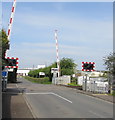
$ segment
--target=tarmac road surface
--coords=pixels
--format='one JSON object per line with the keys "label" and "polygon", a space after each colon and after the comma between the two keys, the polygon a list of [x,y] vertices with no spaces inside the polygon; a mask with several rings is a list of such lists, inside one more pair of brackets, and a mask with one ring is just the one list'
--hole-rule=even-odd
{"label": "tarmac road surface", "polygon": [[18,89],[22,90],[22,89],[28,105],[34,115],[34,117],[39,118],[113,118],[113,103],[105,101],[100,99],[76,92],[76,90],[62,86],[51,85],[47,85],[32,83],[31,82],[24,79],[24,78],[20,78],[17,80],[21,83],[19,84],[17,84]]}

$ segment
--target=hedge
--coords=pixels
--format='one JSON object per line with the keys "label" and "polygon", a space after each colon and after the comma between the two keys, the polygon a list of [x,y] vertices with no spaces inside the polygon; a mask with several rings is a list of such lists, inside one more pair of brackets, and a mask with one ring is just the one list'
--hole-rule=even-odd
{"label": "hedge", "polygon": [[51,84],[50,80],[49,82],[49,77],[40,78],[36,78],[28,76],[25,76],[25,80],[26,79],[30,81],[35,83],[46,84]]}

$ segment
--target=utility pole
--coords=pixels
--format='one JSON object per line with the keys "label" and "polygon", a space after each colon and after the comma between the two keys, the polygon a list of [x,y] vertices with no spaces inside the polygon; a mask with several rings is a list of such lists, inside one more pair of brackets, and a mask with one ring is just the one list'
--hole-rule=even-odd
{"label": "utility pole", "polygon": [[85,76],[85,91],[87,91],[87,79],[88,73],[86,73]]}

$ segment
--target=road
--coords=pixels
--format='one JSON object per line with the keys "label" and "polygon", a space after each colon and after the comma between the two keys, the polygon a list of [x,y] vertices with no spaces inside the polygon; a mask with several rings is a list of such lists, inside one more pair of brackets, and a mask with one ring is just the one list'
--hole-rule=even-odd
{"label": "road", "polygon": [[93,97],[89,96],[84,94],[78,93],[74,89],[61,86],[51,85],[45,85],[33,83],[24,79],[25,78],[20,78],[17,80],[21,83],[19,84],[17,84],[18,89],[23,90],[24,95],[26,99],[27,103],[35,117],[38,118],[113,118],[113,104],[109,102]]}

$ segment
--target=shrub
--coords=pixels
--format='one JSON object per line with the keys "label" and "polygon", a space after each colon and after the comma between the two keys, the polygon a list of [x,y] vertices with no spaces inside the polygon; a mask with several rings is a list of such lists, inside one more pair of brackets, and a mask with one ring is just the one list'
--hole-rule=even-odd
{"label": "shrub", "polygon": [[36,78],[28,76],[25,76],[25,80],[26,79],[30,81],[35,83],[46,84],[51,84],[50,80],[49,82],[49,77],[40,78]]}
{"label": "shrub", "polygon": [[114,97],[115,95],[115,89],[112,94]]}

